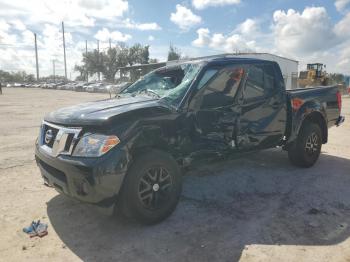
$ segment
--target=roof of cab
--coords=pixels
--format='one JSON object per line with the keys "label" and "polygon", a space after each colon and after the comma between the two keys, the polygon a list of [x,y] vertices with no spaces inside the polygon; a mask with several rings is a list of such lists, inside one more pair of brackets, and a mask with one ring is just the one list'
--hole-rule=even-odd
{"label": "roof of cab", "polygon": [[206,65],[207,66],[217,66],[231,64],[237,64],[241,63],[248,64],[273,64],[278,65],[278,63],[274,61],[255,58],[230,57],[224,56],[226,57],[208,57],[197,59],[183,60],[173,61],[172,63],[168,64],[164,67],[162,67],[158,69],[155,70],[158,70],[163,68],[167,68],[176,67],[185,64],[197,64],[202,63]]}
{"label": "roof of cab", "polygon": [[266,60],[255,58],[249,58],[231,57],[222,57],[218,58],[214,58],[205,60],[208,64],[213,65],[217,65],[231,63],[244,63],[255,64],[259,63],[260,64],[265,63],[263,64],[270,63],[275,63],[275,62],[270,60]]}

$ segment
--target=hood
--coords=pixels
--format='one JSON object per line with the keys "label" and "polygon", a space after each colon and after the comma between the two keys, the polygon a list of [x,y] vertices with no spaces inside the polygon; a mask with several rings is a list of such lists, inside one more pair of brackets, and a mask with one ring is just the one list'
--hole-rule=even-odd
{"label": "hood", "polygon": [[52,112],[45,116],[45,121],[46,121],[58,124],[75,126],[90,125],[100,125],[107,121],[112,117],[134,110],[160,106],[159,100],[149,97],[138,96],[136,97],[127,97],[104,100],[80,104],[73,106],[62,108],[56,111]]}

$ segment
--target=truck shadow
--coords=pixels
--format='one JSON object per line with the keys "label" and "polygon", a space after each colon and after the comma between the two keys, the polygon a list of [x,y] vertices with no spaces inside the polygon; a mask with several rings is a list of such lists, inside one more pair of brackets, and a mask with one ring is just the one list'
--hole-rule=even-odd
{"label": "truck shadow", "polygon": [[152,226],[143,226],[121,218],[111,218],[98,213],[93,207],[84,205],[60,195],[56,196],[48,202],[48,213],[52,226],[67,247],[84,261],[179,261],[225,261],[235,261],[239,259],[244,248],[251,244],[274,245],[333,245],[348,239],[350,232],[350,175],[350,159],[341,158],[323,153],[315,166],[308,169],[300,169],[289,164],[286,154],[276,150],[269,150],[250,155],[248,158],[219,162],[190,171],[184,180],[184,187],[181,201],[173,215],[162,223]]}

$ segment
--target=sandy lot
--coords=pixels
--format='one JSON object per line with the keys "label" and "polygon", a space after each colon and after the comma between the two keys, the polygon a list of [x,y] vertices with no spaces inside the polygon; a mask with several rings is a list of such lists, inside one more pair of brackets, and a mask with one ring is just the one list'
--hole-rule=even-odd
{"label": "sandy lot", "polygon": [[[322,154],[317,164],[309,169],[296,168],[289,163],[286,152],[275,149],[253,154],[246,158],[215,163],[189,172],[184,180],[184,188],[181,200],[174,214],[160,225],[142,226],[120,218],[107,217],[93,208],[58,194],[55,190],[44,186],[34,159],[34,144],[42,117],[48,112],[63,106],[109,97],[104,94],[93,94],[64,91],[33,89],[6,89],[0,97],[0,261],[199,261],[350,261],[350,97],[343,97],[343,113],[348,120],[340,127],[330,129],[329,143],[323,147]],[[21,229],[36,218],[49,224],[49,233],[46,237],[30,239]]]}

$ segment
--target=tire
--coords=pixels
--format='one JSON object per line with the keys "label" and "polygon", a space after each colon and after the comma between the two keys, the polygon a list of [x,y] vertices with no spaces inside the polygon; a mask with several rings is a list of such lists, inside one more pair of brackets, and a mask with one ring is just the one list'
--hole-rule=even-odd
{"label": "tire", "polygon": [[318,159],[321,151],[322,143],[322,133],[319,125],[310,122],[306,122],[302,127],[295,142],[291,146],[288,151],[288,155],[291,163],[297,166],[307,168],[313,166]]}
{"label": "tire", "polygon": [[143,224],[155,224],[165,219],[175,210],[180,198],[182,187],[182,177],[179,166],[173,158],[164,152],[156,150],[150,150],[138,156],[130,167],[124,181],[119,200],[119,208],[123,215],[131,218]]}

